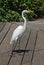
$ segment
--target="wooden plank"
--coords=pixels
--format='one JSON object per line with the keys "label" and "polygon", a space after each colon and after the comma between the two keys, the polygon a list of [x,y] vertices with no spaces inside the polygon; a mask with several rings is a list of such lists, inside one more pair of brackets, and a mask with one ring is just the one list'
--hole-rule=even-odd
{"label": "wooden plank", "polygon": [[[25,32],[21,39],[20,40],[20,49],[18,49],[18,43],[16,48],[15,51],[17,52],[14,52],[9,64],[10,65],[20,65],[22,62],[22,58],[24,54],[23,50],[24,52],[27,44],[27,41],[29,37],[30,31],[29,27]],[[16,61],[17,61],[17,62],[16,63]]]}
{"label": "wooden plank", "polygon": [[34,48],[34,47],[36,40],[37,33],[38,31],[32,29],[31,32],[30,38],[28,44],[27,49],[29,50],[33,50]]}
{"label": "wooden plank", "polygon": [[29,40],[26,50],[28,50],[27,54],[26,52],[22,63],[22,65],[30,65],[31,63],[33,52],[35,44],[37,32],[36,30],[31,30],[31,34]]}
{"label": "wooden plank", "polygon": [[10,52],[7,52],[10,51],[11,48],[10,41],[13,31],[16,27],[17,25],[16,24],[12,24],[10,29],[8,33],[0,46],[0,65],[7,65],[10,57]]}
{"label": "wooden plank", "polygon": [[1,22],[0,25],[0,33],[2,31],[6,23]]}
{"label": "wooden plank", "polygon": [[0,55],[0,65],[7,65],[7,63],[9,59],[10,55],[9,54],[11,53],[3,53],[1,54]]}
{"label": "wooden plank", "polygon": [[4,28],[0,33],[0,45],[1,43],[9,30],[11,25],[12,24],[7,22]]}
{"label": "wooden plank", "polygon": [[40,50],[44,49],[44,32],[40,31],[38,33],[37,43],[36,41],[36,46],[35,50],[39,50],[42,49]]}
{"label": "wooden plank", "polygon": [[44,65],[44,32],[40,31],[38,32],[38,36],[35,49],[34,55],[32,63],[32,65]]}
{"label": "wooden plank", "polygon": [[40,51],[35,52],[37,51],[35,51],[33,60],[32,65],[44,65],[44,50],[40,50]]}

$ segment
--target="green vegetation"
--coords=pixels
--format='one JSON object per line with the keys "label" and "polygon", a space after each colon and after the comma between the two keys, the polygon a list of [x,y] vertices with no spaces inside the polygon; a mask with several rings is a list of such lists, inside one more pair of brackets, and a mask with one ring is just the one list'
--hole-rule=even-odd
{"label": "green vegetation", "polygon": [[[29,9],[35,12],[31,13],[30,13],[26,15],[25,15],[28,19],[32,20],[34,18],[43,17],[44,15],[44,0],[0,0],[0,21],[6,21],[4,22],[9,21],[13,21],[13,20],[17,21],[21,21],[22,20],[21,15],[21,11],[25,9]],[[27,17],[27,15],[28,15],[28,16]]]}

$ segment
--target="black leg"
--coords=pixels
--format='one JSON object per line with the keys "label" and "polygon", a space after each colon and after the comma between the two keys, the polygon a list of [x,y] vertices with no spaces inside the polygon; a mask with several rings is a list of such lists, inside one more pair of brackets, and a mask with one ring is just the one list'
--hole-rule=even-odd
{"label": "black leg", "polygon": [[20,51],[20,43],[21,37],[19,37],[18,42],[19,40],[18,45],[19,45],[18,48]]}

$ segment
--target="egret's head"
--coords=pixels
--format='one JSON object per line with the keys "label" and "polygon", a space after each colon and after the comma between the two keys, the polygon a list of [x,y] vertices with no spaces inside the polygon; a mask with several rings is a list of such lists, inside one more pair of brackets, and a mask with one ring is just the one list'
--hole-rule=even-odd
{"label": "egret's head", "polygon": [[25,12],[26,13],[34,12],[29,9],[27,10],[23,10],[22,13],[22,17],[26,22],[26,18],[24,16]]}
{"label": "egret's head", "polygon": [[33,12],[33,10],[32,12],[29,8],[28,10],[23,10],[22,13],[28,13]]}
{"label": "egret's head", "polygon": [[23,10],[22,13],[23,14],[27,13],[27,10]]}
{"label": "egret's head", "polygon": [[24,13],[25,13],[28,11],[26,10],[21,11]]}

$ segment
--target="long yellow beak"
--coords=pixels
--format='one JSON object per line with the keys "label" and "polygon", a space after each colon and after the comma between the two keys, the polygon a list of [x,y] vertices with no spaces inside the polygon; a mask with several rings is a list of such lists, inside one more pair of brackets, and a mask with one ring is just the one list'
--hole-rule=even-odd
{"label": "long yellow beak", "polygon": [[34,12],[32,10],[28,9],[27,12],[27,13]]}

